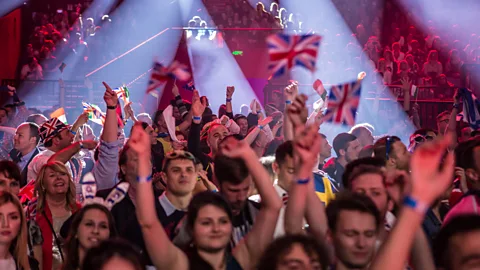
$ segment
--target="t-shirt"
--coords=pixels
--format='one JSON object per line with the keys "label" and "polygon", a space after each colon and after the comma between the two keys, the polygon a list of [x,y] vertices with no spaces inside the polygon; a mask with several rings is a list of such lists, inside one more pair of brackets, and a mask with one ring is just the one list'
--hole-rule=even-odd
{"label": "t-shirt", "polygon": [[0,259],[0,269],[5,270],[14,270],[18,269],[16,267],[15,259],[14,261],[13,257],[11,257],[7,259]]}
{"label": "t-shirt", "polygon": [[231,248],[233,249],[239,242],[250,231],[253,226],[256,216],[258,213],[260,208],[260,204],[249,200],[248,199],[245,206],[242,210],[238,215],[234,216],[232,221],[233,229],[231,239]]}

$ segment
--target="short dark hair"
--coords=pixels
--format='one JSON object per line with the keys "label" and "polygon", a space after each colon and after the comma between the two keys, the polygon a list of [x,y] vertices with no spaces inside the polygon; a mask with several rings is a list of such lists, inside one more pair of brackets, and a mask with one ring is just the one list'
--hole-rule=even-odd
{"label": "short dark hair", "polygon": [[[30,122],[35,123],[36,118],[41,116],[45,116],[43,114],[39,113],[34,113],[36,114],[32,114],[28,116],[25,122]],[[36,109],[35,109],[35,110],[39,111]],[[31,110],[30,108],[29,110]]]}
{"label": "short dark hair", "polygon": [[355,193],[346,191],[337,194],[336,198],[329,203],[326,209],[326,211],[329,229],[333,232],[335,232],[338,218],[342,210],[356,211],[369,214],[375,218],[376,228],[378,230],[383,219],[380,217],[380,213],[373,201],[367,196],[363,194]]}
{"label": "short dark hair", "polygon": [[315,257],[321,264],[322,270],[326,270],[330,265],[329,254],[325,244],[317,240],[310,236],[297,234],[288,235],[275,239],[266,249],[256,269],[267,270],[274,270],[278,267],[282,257],[288,254],[294,245],[300,245],[305,252],[310,257]]}
{"label": "short dark hair", "polygon": [[249,175],[249,171],[244,161],[240,158],[230,158],[223,155],[219,154],[214,157],[214,175],[217,181],[220,185],[225,182],[231,183],[235,185],[242,183]]}
{"label": "short dark hair", "polygon": [[385,183],[385,175],[381,167],[378,167],[374,165],[369,165],[364,164],[356,166],[350,171],[350,172],[347,177],[342,177],[343,184],[346,189],[351,190],[351,188],[353,180],[365,174],[376,174],[381,175],[384,183]]}
{"label": "short dark hair", "polygon": [[338,157],[342,155],[340,155],[340,150],[344,150],[348,147],[348,143],[349,143],[357,139],[357,137],[351,134],[347,133],[340,133],[334,138],[333,143],[333,147],[335,152]]}
{"label": "short dark hair", "polygon": [[86,254],[82,266],[81,270],[99,269],[103,269],[103,266],[114,257],[120,257],[125,260],[131,263],[135,268],[135,270],[141,270],[145,269],[145,263],[142,259],[140,252],[133,245],[122,239],[112,239],[101,242],[98,246],[90,248]]}
{"label": "short dark hair", "polygon": [[380,158],[372,157],[367,157],[363,158],[360,158],[355,160],[351,162],[346,165],[344,173],[342,177],[342,182],[344,186],[344,187],[348,189],[350,187],[350,183],[349,179],[351,179],[351,175],[357,167],[366,165],[369,166],[374,166],[378,168],[384,167],[385,165],[385,160]]}
{"label": "short dark hair", "polygon": [[452,218],[448,223],[446,223],[440,231],[435,239],[433,247],[434,247],[434,254],[435,260],[439,267],[444,268],[448,270],[453,269],[451,263],[450,259],[449,252],[450,239],[456,235],[461,234],[468,233],[474,231],[480,230],[480,216],[476,215],[463,215]]}
{"label": "short dark hair", "polygon": [[0,173],[3,173],[7,178],[12,179],[20,183],[21,179],[21,172],[18,166],[14,162],[7,160],[1,160],[0,163]]}
{"label": "short dark hair", "polygon": [[374,156],[378,158],[382,158],[382,159],[386,160],[387,151],[386,147],[387,143],[387,139],[390,138],[390,145],[389,149],[388,154],[391,155],[393,150],[393,143],[394,143],[401,140],[399,137],[395,136],[384,136],[376,141],[374,145]]}
{"label": "short dark hair", "polygon": [[0,112],[1,110],[5,111],[7,117],[8,117],[8,113],[9,114],[7,109],[4,107],[0,107]]}
{"label": "short dark hair", "polygon": [[275,161],[278,165],[282,165],[285,163],[287,155],[288,156],[293,158],[293,142],[291,141],[285,141],[284,143],[280,144],[275,152]]}
{"label": "short dark hair", "polygon": [[36,141],[36,144],[38,144],[40,140],[39,126],[35,123],[31,122],[25,122],[29,125],[30,133],[30,137],[35,137]]}
{"label": "short dark hair", "polygon": [[130,147],[128,143],[124,145],[120,152],[119,157],[119,167],[118,178],[120,181],[124,181],[125,175],[122,171],[121,168],[122,165],[126,164],[128,160],[127,153],[130,148]]}

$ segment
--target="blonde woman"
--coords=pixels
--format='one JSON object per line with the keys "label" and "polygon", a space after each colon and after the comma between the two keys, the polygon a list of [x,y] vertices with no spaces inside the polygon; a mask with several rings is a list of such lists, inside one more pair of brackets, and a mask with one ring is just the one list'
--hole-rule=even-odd
{"label": "blonde woman", "polygon": [[0,216],[2,216],[0,231],[0,269],[5,270],[14,270],[19,269],[23,270],[38,269],[38,263],[33,259],[29,259],[27,252],[27,232],[26,219],[19,201],[16,196],[8,192],[0,192]]}
{"label": "blonde woman", "polygon": [[35,193],[38,197],[30,203],[28,207],[27,214],[33,228],[38,228],[41,233],[37,239],[32,241],[34,256],[37,259],[44,270],[56,269],[60,269],[65,256],[62,250],[63,242],[60,235],[60,230],[64,222],[75,212],[81,207],[75,200],[75,186],[65,165],[59,162],[49,162],[42,167],[35,182]]}

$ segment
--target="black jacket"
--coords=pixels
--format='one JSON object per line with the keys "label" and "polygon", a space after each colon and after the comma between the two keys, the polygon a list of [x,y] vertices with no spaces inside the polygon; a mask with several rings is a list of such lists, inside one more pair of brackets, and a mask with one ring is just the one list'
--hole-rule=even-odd
{"label": "black jacket", "polygon": [[[35,156],[39,154],[40,150],[37,148],[35,148],[35,150],[32,156],[28,162],[27,163],[25,167],[21,172],[20,187],[24,187],[28,182],[27,175],[28,171],[28,167],[30,163],[34,158]],[[15,149],[14,149],[10,151],[9,155],[13,162],[17,164],[19,163],[20,159],[20,152],[19,152]]]}

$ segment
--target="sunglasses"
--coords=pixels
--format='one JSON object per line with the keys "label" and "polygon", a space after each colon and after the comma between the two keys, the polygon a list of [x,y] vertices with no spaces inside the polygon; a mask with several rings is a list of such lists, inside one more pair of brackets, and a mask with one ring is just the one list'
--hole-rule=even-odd
{"label": "sunglasses", "polygon": [[426,141],[431,141],[435,138],[432,136],[426,135],[428,136],[417,135],[414,139],[414,141],[418,143],[422,143]]}
{"label": "sunglasses", "polygon": [[391,149],[391,146],[393,142],[393,138],[391,136],[387,136],[386,139],[386,160],[389,160],[389,153]]}
{"label": "sunglasses", "polygon": [[165,159],[169,160],[182,158],[187,159],[194,161],[195,161],[195,159],[194,155],[189,152],[181,150],[175,150],[171,152],[167,154],[166,153]]}

